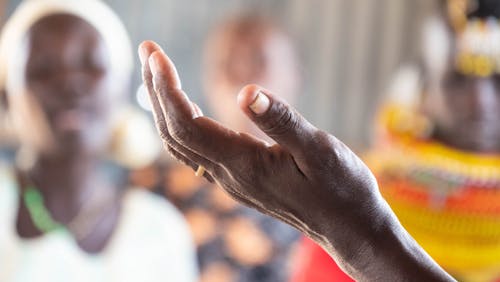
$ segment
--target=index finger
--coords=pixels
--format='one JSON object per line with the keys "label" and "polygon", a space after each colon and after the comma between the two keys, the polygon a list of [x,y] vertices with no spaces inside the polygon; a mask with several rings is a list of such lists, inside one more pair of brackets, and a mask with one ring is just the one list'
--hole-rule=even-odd
{"label": "index finger", "polygon": [[[153,53],[158,52],[165,54],[162,49],[159,45],[152,41],[145,41],[141,43],[139,48],[140,52],[139,54],[142,66],[146,65],[146,61],[151,57]],[[175,67],[171,68],[165,69],[168,73],[166,77],[164,77],[168,79],[167,83],[170,88],[175,89],[181,89],[182,87],[181,81]],[[166,58],[172,66],[173,64],[167,56]]]}
{"label": "index finger", "polygon": [[222,164],[226,164],[247,151],[255,151],[256,146],[264,147],[265,142],[256,139],[247,135],[242,135],[223,126],[211,119],[204,117],[199,117],[191,106],[191,102],[186,94],[182,91],[180,81],[175,66],[165,53],[156,50],[149,58],[149,62],[153,76],[154,90],[163,109],[170,135],[178,142],[187,148],[200,155],[214,162]]}

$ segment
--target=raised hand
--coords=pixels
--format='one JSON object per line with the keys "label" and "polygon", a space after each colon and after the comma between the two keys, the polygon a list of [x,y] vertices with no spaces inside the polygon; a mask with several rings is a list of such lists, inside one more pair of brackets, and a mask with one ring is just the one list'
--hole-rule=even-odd
{"label": "raised hand", "polygon": [[[144,42],[139,49],[143,70],[143,79],[150,96],[157,128],[168,152],[178,160],[196,169],[202,165],[206,170],[204,176],[210,181],[214,181],[239,202],[279,219],[295,227],[322,245],[343,268],[354,277],[361,280],[419,277],[421,279],[444,280],[449,278],[418,246],[403,229],[379,193],[375,178],[361,160],[341,142],[331,135],[314,127],[289,105],[261,87],[254,85],[244,87],[238,95],[238,106],[259,128],[277,143],[272,145],[247,134],[233,131],[202,115],[199,109],[182,90],[181,83],[174,65],[158,45],[152,42]],[[395,245],[398,252],[383,249]],[[397,267],[390,263],[398,256]]]}

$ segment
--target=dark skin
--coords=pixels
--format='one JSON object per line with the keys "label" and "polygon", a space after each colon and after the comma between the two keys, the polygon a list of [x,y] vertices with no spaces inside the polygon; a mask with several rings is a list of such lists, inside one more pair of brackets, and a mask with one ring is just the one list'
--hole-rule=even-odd
{"label": "dark skin", "polygon": [[424,62],[424,70],[427,75],[426,80],[426,92],[424,97],[423,110],[429,117],[434,125],[432,139],[461,150],[479,153],[500,154],[500,74],[485,77],[469,76],[460,73],[455,66],[456,47],[455,36],[448,25],[448,34],[451,47],[446,65],[439,71],[430,73],[436,63],[426,60]]}
{"label": "dark skin", "polygon": [[[100,170],[102,161],[101,157],[107,145],[110,130],[109,117],[111,110],[109,99],[109,72],[108,51],[98,31],[85,21],[72,15],[59,14],[45,17],[33,25],[27,37],[25,80],[29,98],[34,99],[46,118],[53,144],[39,150],[34,166],[28,170],[19,173],[19,184],[33,183],[43,194],[46,206],[55,220],[63,224],[70,222],[82,209],[83,205],[90,205],[96,194],[107,195],[105,207],[100,213],[89,219],[93,221],[92,228],[87,236],[78,241],[78,245],[87,253],[97,253],[103,250],[113,233],[118,221],[120,206],[118,188],[103,176]],[[25,206],[21,200],[17,223],[18,234],[24,238],[34,238],[43,235],[33,224]]]}
{"label": "dark skin", "polygon": [[[152,42],[144,42],[139,49],[143,70],[143,80],[148,89],[153,107],[156,125],[167,150],[180,161],[196,169],[199,164],[206,168],[205,178],[215,182],[234,198],[244,204],[292,225],[320,244],[350,276],[359,281],[454,281],[418,245],[404,229],[379,193],[375,178],[359,158],[335,137],[315,127],[307,121],[290,106],[266,90],[254,85],[243,88],[238,97],[239,108],[265,133],[277,142],[272,146],[250,135],[233,131],[202,115],[183,91],[175,67],[159,46]],[[259,94],[267,96],[271,104],[266,110],[257,114],[249,108]]]}
{"label": "dark skin", "polygon": [[442,114],[430,113],[435,123],[435,128],[432,138],[453,147],[467,151],[483,153],[500,153],[500,76],[497,75],[486,78],[466,76],[454,70],[450,63],[450,66],[442,79],[442,85],[445,104],[447,109]]}

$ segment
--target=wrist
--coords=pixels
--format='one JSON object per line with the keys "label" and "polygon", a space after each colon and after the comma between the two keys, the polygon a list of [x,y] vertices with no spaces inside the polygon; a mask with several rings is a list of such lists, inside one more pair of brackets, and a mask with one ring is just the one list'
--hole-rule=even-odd
{"label": "wrist", "polygon": [[414,240],[401,225],[387,203],[380,196],[378,201],[372,202],[372,208],[365,211],[359,209],[349,221],[331,222],[331,228],[326,228],[314,233],[310,236],[326,250],[343,270],[357,281],[454,281],[451,277],[438,266],[430,257]]}

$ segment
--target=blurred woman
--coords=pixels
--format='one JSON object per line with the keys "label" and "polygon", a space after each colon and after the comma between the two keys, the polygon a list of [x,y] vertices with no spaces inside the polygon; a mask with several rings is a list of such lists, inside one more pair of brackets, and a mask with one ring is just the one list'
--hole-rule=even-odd
{"label": "blurred woman", "polygon": [[[150,131],[137,129],[147,125],[120,124],[133,63],[129,40],[123,25],[114,13],[100,1],[45,0],[41,1],[25,1],[15,12],[5,26],[0,43],[0,88],[7,94],[8,110],[20,143],[15,166],[2,166],[0,179],[0,281],[196,281],[194,252],[188,230],[180,214],[168,203],[139,189],[126,189],[123,179],[116,177],[116,161],[124,163],[132,160],[144,164],[154,156],[156,145]],[[140,142],[128,147],[131,138]],[[122,152],[110,154],[111,147]],[[134,147],[142,152],[138,159]],[[128,117],[135,115],[127,110]]]}
{"label": "blurred woman", "polygon": [[[365,159],[377,178],[382,193],[404,226],[415,239],[439,264],[460,281],[498,281],[500,277],[500,51],[498,44],[500,37],[500,2],[487,0],[479,1],[442,0],[440,14],[427,21],[424,29],[422,67],[420,71],[406,69],[398,75],[389,97],[379,112],[376,143]],[[313,281],[346,281],[351,280],[336,268],[332,259],[311,241],[305,241],[301,247],[294,282]]]}

